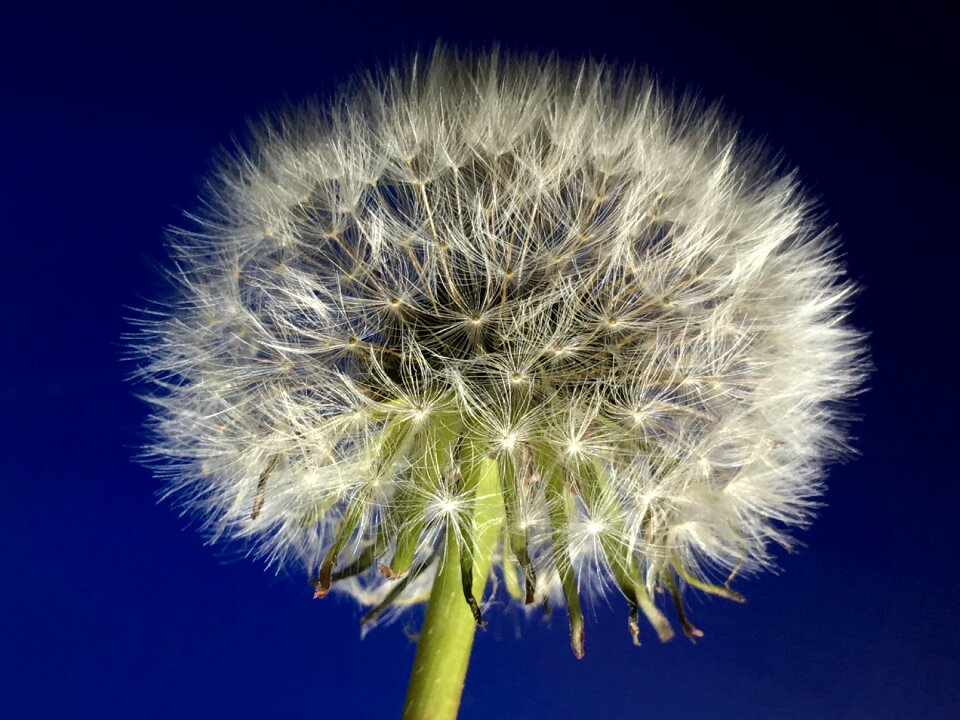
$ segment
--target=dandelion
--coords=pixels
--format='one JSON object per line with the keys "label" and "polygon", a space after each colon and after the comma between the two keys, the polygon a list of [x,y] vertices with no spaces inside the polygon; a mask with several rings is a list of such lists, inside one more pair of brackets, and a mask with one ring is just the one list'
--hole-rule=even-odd
{"label": "dandelion", "polygon": [[150,383],[152,443],[146,450],[171,494],[199,517],[212,537],[242,540],[272,563],[305,565],[317,598],[343,591],[369,607],[364,626],[387,620],[408,605],[430,600],[408,696],[407,717],[455,716],[475,628],[483,625],[493,577],[523,606],[565,605],[574,655],[585,654],[583,604],[603,593],[623,598],[630,636],[640,644],[642,615],[662,642],[674,636],[670,613],[691,641],[702,636],[684,611],[683,593],[694,590],[742,602],[728,580],[771,566],[773,547],[790,545],[789,529],[809,522],[826,462],[846,451],[841,401],[859,388],[863,374],[862,335],[846,323],[853,287],[844,280],[835,238],[821,225],[795,178],[738,135],[721,113],[688,97],[676,100],[643,74],[603,64],[491,53],[462,55],[438,47],[429,58],[356,82],[331,104],[289,111],[261,122],[249,149],[223,159],[192,229],[173,235],[175,300],[142,318],[136,340],[143,379]]}

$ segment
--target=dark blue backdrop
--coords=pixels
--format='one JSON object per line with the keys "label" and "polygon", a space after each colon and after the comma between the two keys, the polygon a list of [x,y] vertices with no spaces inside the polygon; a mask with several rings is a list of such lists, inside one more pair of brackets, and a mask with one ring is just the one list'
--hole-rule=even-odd
{"label": "dark blue backdrop", "polygon": [[345,601],[314,602],[300,574],[277,577],[224,548],[211,548],[167,505],[157,505],[153,478],[132,462],[146,408],[131,396],[120,354],[126,314],[161,288],[151,264],[163,259],[162,230],[191,205],[212,148],[243,128],[244,118],[281,101],[329,91],[353,69],[442,38],[458,43],[487,42],[646,63],[682,85],[694,84],[744,118],[747,129],[786,151],[841,228],[851,274],[865,286],[854,321],[870,331],[876,372],[857,409],[866,419],[855,428],[862,457],[831,471],[826,505],[798,554],[782,557],[783,572],[746,582],[747,605],[694,599],[691,611],[708,636],[698,644],[630,646],[621,608],[598,607],[588,627],[586,660],[573,660],[561,613],[549,625],[504,612],[478,640],[462,709],[465,720],[511,718],[949,718],[960,708],[956,562],[957,472],[954,322],[956,180],[946,170],[957,132],[945,111],[947,43],[945,18],[925,17],[914,5],[906,16],[840,15],[806,6],[795,11],[615,9],[594,2],[532,10],[483,2],[434,11],[413,3],[382,10],[365,3],[295,7],[270,2],[213,9],[115,8],[9,10],[0,19],[2,343],[0,517],[3,585],[0,619],[0,715],[12,718],[378,718],[398,715],[413,649],[400,624],[359,637],[359,609]]}

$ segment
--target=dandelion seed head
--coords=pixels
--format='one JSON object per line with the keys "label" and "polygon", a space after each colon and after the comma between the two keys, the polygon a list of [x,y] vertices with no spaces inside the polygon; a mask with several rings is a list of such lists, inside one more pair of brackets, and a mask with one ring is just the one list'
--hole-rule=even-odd
{"label": "dandelion seed head", "polygon": [[847,324],[853,288],[844,278],[835,238],[823,227],[793,174],[771,165],[764,150],[741,138],[720,111],[688,97],[673,97],[643,73],[597,62],[491,53],[461,54],[439,47],[428,57],[357,81],[326,106],[311,105],[263,119],[248,148],[224,156],[192,228],[172,235],[176,299],[144,317],[134,340],[151,404],[149,457],[172,495],[200,517],[211,537],[245,541],[273,564],[299,563],[317,577],[318,596],[339,589],[365,603],[397,607],[424,599],[447,532],[471,555],[472,474],[481,462],[497,464],[502,531],[494,571],[518,585],[521,602],[544,598],[580,605],[572,594],[616,588],[667,637],[654,589],[680,593],[687,587],[733,597],[723,578],[771,566],[775,545],[790,545],[790,529],[810,522],[827,462],[848,452],[842,402],[861,387],[866,369],[862,334]]}

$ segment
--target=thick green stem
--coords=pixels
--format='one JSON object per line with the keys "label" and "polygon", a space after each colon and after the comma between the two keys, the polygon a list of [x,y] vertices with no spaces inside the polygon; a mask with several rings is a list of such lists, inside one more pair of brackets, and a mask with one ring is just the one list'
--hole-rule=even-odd
{"label": "thick green stem", "polygon": [[[402,718],[406,720],[453,720],[457,716],[477,624],[470,607],[465,600],[460,558],[460,540],[451,522],[448,526],[443,557],[431,594],[425,620],[420,635]],[[473,593],[482,598],[502,520],[503,510],[496,461],[484,458],[472,466],[469,471],[478,473],[473,523]]]}

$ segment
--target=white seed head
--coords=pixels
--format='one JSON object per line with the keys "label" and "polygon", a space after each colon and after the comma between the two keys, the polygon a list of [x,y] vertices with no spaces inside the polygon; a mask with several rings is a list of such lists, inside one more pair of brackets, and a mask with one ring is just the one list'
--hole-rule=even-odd
{"label": "white seed head", "polygon": [[685,632],[697,636],[678,603],[684,585],[739,599],[716,579],[770,565],[772,546],[789,544],[788,529],[806,522],[820,492],[824,463],[846,449],[840,402],[859,389],[864,373],[863,336],[846,323],[852,288],[844,279],[835,240],[820,224],[793,176],[769,165],[762,150],[740,139],[718,110],[666,94],[647,76],[592,61],[577,63],[493,53],[462,56],[438,47],[431,56],[357,83],[326,108],[312,105],[262,121],[249,148],[222,160],[193,231],[176,231],[172,241],[178,295],[172,303],[145,317],[134,343],[143,360],[140,375],[153,385],[150,454],[173,495],[200,515],[212,536],[244,539],[273,562],[295,560],[316,575],[317,594],[340,588],[382,609],[422,599],[429,590],[444,532],[456,531],[463,552],[472,553],[470,521],[476,491],[466,455],[494,458],[499,471],[501,540],[494,567],[523,600],[567,601],[573,628],[581,594],[617,587],[630,603],[632,632],[639,606],[664,640],[672,632],[652,598],[659,587],[674,595]]}

